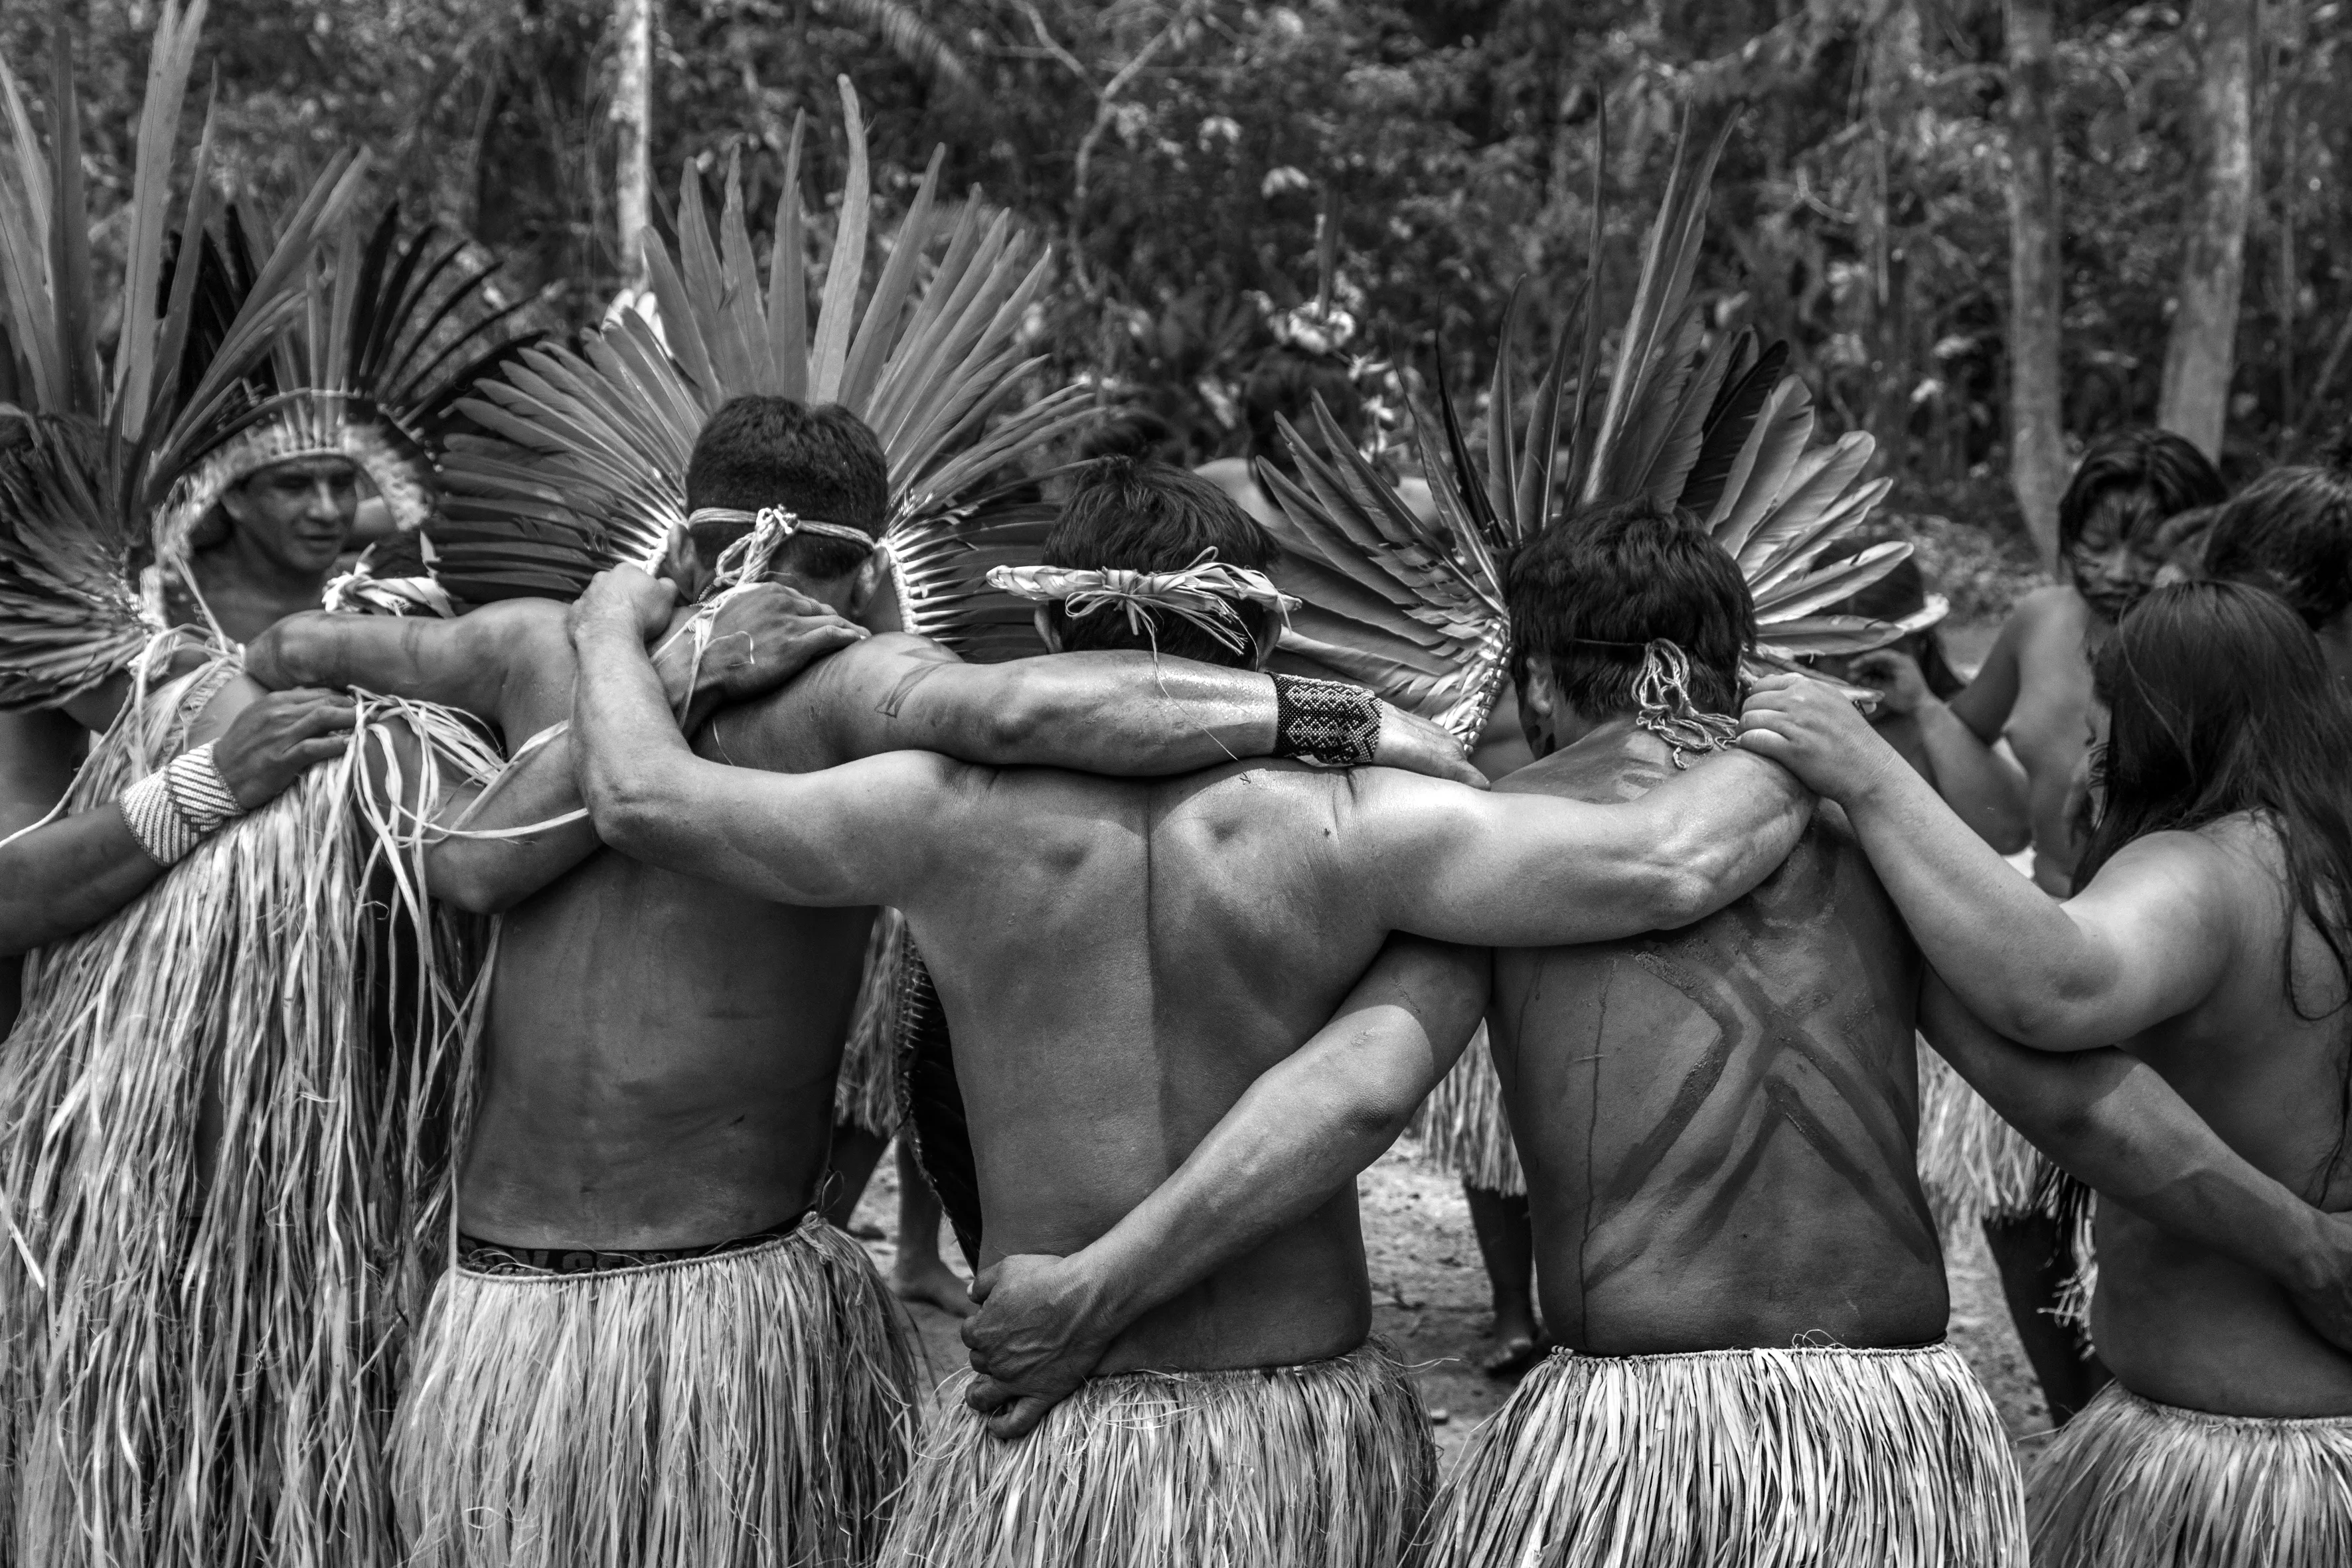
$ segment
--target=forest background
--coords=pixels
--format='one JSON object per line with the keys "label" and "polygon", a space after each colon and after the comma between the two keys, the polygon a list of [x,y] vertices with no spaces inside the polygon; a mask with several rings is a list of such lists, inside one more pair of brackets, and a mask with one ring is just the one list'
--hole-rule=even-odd
{"label": "forest background", "polygon": [[[383,189],[504,257],[503,288],[556,331],[592,324],[631,271],[620,218],[646,207],[666,227],[682,167],[711,195],[739,156],[752,213],[772,212],[795,113],[811,118],[803,189],[820,237],[846,167],[836,77],[856,85],[886,202],[904,202],[941,142],[945,191],[976,186],[1055,243],[1059,261],[1028,329],[1049,374],[1150,404],[1197,461],[1245,449],[1238,391],[1274,343],[1265,316],[1314,296],[1324,228],[1358,342],[1425,376],[1441,353],[1456,389],[1481,384],[1507,294],[1523,277],[1541,353],[1583,275],[1596,176],[1605,215],[1603,321],[1620,319],[1681,115],[1741,115],[1720,172],[1697,295],[1712,326],[1787,339],[1829,431],[1868,428],[1930,571],[1964,616],[1996,613],[2042,560],[2071,453],[2116,426],[2160,420],[2215,452],[2233,479],[2327,440],[2352,412],[2352,216],[2337,178],[2352,148],[2352,5],[2337,0],[2190,0],[2185,6],[2053,0],[213,0],[205,32],[227,176],[268,205],[352,142],[371,149]],[[124,193],[153,0],[92,0],[68,9],[97,187]],[[49,5],[0,5],[0,44],[36,97],[45,97]]]}

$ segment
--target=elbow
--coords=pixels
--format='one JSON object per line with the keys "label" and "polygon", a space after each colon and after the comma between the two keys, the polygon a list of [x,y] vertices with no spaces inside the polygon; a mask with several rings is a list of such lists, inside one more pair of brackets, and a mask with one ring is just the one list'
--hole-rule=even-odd
{"label": "elbow", "polygon": [[1343,1107],[1339,1114],[1339,1133],[1349,1146],[1373,1151],[1375,1155],[1391,1146],[1404,1131],[1419,1102],[1399,1104],[1390,1098],[1367,1099]]}
{"label": "elbow", "polygon": [[1733,868],[1726,863],[1728,858],[1717,849],[1697,849],[1681,858],[1654,855],[1641,869],[1641,896],[1653,930],[1672,930],[1692,924],[1723,907],[1742,889],[1729,885]]}
{"label": "elbow", "polygon": [[598,837],[606,846],[630,855],[647,843],[658,824],[670,816],[667,807],[667,795],[654,770],[592,761],[581,769],[580,783],[583,797]]}
{"label": "elbow", "polygon": [[305,612],[278,621],[247,646],[244,672],[258,684],[273,690],[321,684],[322,655],[325,644],[324,612]]}
{"label": "elbow", "polygon": [[443,903],[474,915],[499,915],[520,900],[523,892],[493,874],[478,855],[468,854],[461,857],[437,858],[430,867],[430,891]]}
{"label": "elbow", "polygon": [[1000,696],[977,715],[974,742],[982,754],[959,759],[989,765],[1019,765],[1050,761],[1045,754],[1052,726],[1046,706],[1033,671],[1007,670]]}

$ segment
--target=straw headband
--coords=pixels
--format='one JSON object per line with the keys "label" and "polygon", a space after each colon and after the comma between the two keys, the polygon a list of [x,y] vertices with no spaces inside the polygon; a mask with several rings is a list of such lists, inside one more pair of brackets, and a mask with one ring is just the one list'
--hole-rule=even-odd
{"label": "straw headband", "polygon": [[1115,568],[1090,570],[1048,566],[993,567],[986,574],[989,584],[1001,590],[1034,602],[1058,602],[1074,619],[1113,606],[1124,608],[1130,630],[1151,638],[1154,635],[1148,611],[1162,609],[1197,626],[1222,646],[1239,655],[1251,650],[1249,632],[1236,607],[1237,603],[1263,604],[1278,614],[1286,631],[1289,612],[1301,602],[1282,593],[1265,574],[1215,561],[1213,551],[1205,549],[1189,566],[1172,572],[1147,573]]}

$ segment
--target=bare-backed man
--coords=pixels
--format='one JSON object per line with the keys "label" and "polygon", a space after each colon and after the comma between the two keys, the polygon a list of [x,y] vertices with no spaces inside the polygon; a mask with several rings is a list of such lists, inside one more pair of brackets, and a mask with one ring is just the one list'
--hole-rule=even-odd
{"label": "bare-backed man", "polygon": [[[1393,928],[1484,943],[1593,940],[1688,922],[1743,890],[1786,854],[1809,809],[1783,777],[1727,755],[1631,805],[1599,806],[1529,795],[1501,797],[1394,772],[1234,763],[1168,783],[1129,783],[1041,769],[992,769],[909,752],[793,777],[711,765],[681,741],[640,643],[667,616],[667,591],[625,571],[602,577],[574,612],[583,787],[605,841],[643,859],[781,901],[829,907],[885,901],[904,911],[951,1026],[980,1188],[982,1258],[1083,1247],[1152,1191],[1256,1076],[1321,1025]],[[1149,1567],[1205,1562],[1380,1568],[1397,1560],[1433,1476],[1423,1413],[1400,1364],[1368,1338],[1370,1303],[1352,1194],[1341,1194],[1120,1334],[1093,1381],[1028,1444],[999,1445],[961,1408],[924,1445],[881,1559],[887,1564],[1084,1560]],[[1212,485],[1179,470],[1111,462],[1070,498],[1034,580],[1057,646],[1175,646],[1246,666],[1265,648],[1271,537]],[[1370,716],[1368,699],[1326,682],[1284,682],[1284,700],[1339,743]]]}
{"label": "bare-backed man", "polygon": [[[481,1073],[459,1192],[460,1255],[437,1292],[397,1427],[396,1483],[414,1561],[422,1563],[869,1562],[913,1438],[911,1368],[887,1300],[861,1250],[814,1216],[825,1178],[835,1070],[857,991],[872,908],[796,909],[604,849],[584,821],[503,838],[451,838],[449,865],[428,864],[436,892],[468,908],[503,910]],[[881,578],[873,543],[887,519],[886,464],[872,433],[843,409],[754,396],[730,403],[701,432],[685,483],[694,508],[794,513],[776,581],[728,605],[702,663],[720,696],[793,672],[816,649],[839,651],[785,690],[694,724],[704,751],[749,766],[805,770],[916,743],[973,758],[1167,773],[1276,748],[1276,701],[1267,677],[1129,652],[973,667],[912,636],[867,637],[832,612],[859,612]],[[284,623],[254,647],[251,666],[271,681],[352,685],[446,702],[497,722],[520,755],[481,805],[446,823],[474,835],[533,828],[577,810],[567,719],[576,668],[561,605],[512,600],[448,622],[311,615]],[[1377,719],[1381,758],[1466,775],[1456,747],[1431,726],[1388,710]],[[675,536],[668,571],[696,598],[742,522],[702,521]],[[688,697],[683,610],[662,639],[667,699]]]}
{"label": "bare-backed man", "polygon": [[[1883,1563],[1950,1568],[2024,1562],[2020,1482],[1991,1402],[1941,1337],[1948,1311],[1942,1262],[1912,1167],[1916,950],[1843,823],[1830,814],[1751,894],[1684,930],[1576,947],[1506,950],[1486,957],[1398,942],[1318,1039],[1261,1082],[1165,1191],[1076,1258],[1006,1263],[966,1337],[1013,1385],[976,1391],[991,1409],[1051,1366],[1057,1344],[1078,1344],[1077,1364],[1129,1321],[1344,1183],[1388,1142],[1485,1013],[1528,1183],[1546,1320],[1565,1342],[1472,1444],[1433,1513],[1425,1547],[1433,1564]],[[1672,779],[1685,714],[1640,705],[1637,681],[1660,636],[1688,653],[1696,707],[1728,707],[1753,614],[1735,564],[1689,523],[1643,501],[1547,531],[1515,558],[1507,585],[1536,763],[1513,773],[1497,794],[1578,801],[1650,799]],[[2248,1215],[2221,1226],[2207,1194],[2171,1198],[2186,1216],[2301,1268],[2347,1251],[2307,1207],[2237,1162],[2169,1096],[2144,1079],[2112,1100],[2100,1084],[2000,1103],[2134,1196],[2221,1164]],[[1991,1047],[1939,1005],[1927,1026],[1976,1077]]]}

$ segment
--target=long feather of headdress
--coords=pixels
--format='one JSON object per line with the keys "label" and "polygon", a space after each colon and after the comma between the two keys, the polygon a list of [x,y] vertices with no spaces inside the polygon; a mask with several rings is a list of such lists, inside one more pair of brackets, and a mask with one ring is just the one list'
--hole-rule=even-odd
{"label": "long feather of headdress", "polygon": [[1486,462],[1475,460],[1440,363],[1437,418],[1416,403],[1413,432],[1433,503],[1425,516],[1353,451],[1320,408],[1314,440],[1283,427],[1299,472],[1296,481],[1261,460],[1258,477],[1280,507],[1288,554],[1276,580],[1305,600],[1276,665],[1354,680],[1473,742],[1503,684],[1511,640],[1502,589],[1501,555],[1587,507],[1644,496],[1685,508],[1738,563],[1755,601],[1759,637],[1746,664],[1751,679],[1810,655],[1867,651],[1904,635],[1895,624],[1822,611],[1877,580],[1911,552],[1909,543],[1890,541],[1822,567],[1889,489],[1888,480],[1861,482],[1873,438],[1859,431],[1814,447],[1811,400],[1779,344],[1759,352],[1753,333],[1734,333],[1709,348],[1689,304],[1713,171],[1731,128],[1728,121],[1702,145],[1686,121],[1645,249],[1633,300],[1594,428],[1583,427],[1601,375],[1598,314],[1601,221],[1598,156],[1586,277],[1524,419],[1513,368],[1526,358],[1519,290],[1507,305],[1486,415]]}
{"label": "long feather of headdress", "polygon": [[[144,543],[148,510],[192,447],[299,305],[302,268],[322,233],[351,205],[362,166],[357,159],[337,158],[314,184],[245,299],[192,364],[187,327],[194,308],[198,248],[185,244],[166,269],[177,125],[205,7],[205,0],[161,0],[138,129],[117,339],[109,368],[96,351],[81,122],[63,12],[51,33],[50,136],[43,144],[16,73],[0,59],[0,298],[26,424],[9,457],[0,518],[0,664],[10,705],[61,703],[112,674],[151,631],[123,575]],[[205,232],[213,216],[210,110],[179,228],[188,236]]]}
{"label": "long feather of headdress", "polygon": [[908,629],[951,639],[1013,624],[978,574],[910,570],[954,553],[973,515],[962,498],[981,481],[1090,416],[1085,392],[1066,387],[1008,414],[1006,408],[1042,360],[1023,353],[1023,322],[1049,265],[1003,213],[989,217],[975,195],[948,228],[936,196],[941,158],[935,156],[861,305],[873,201],[859,103],[845,77],[839,83],[850,157],[831,258],[820,292],[807,272],[799,192],[804,121],[796,122],[787,153],[767,278],[756,268],[738,166],[730,162],[715,238],[694,168],[681,181],[676,249],[648,229],[645,245],[656,318],[625,308],[575,349],[537,346],[459,407],[486,435],[452,440],[446,518],[432,526],[441,579],[467,600],[529,595],[571,597],[603,566],[653,561],[686,511],[683,476],[693,443],[707,417],[736,395],[762,394],[843,405],[874,428],[887,459],[894,513],[885,537]]}

